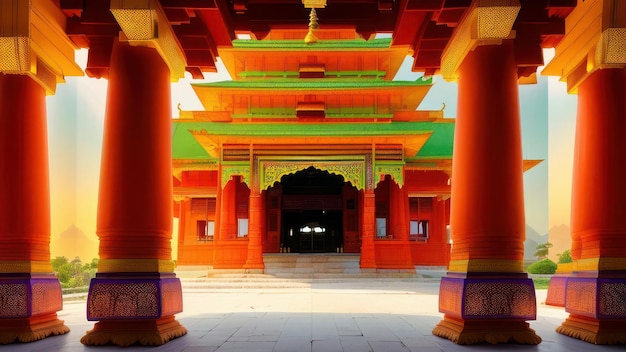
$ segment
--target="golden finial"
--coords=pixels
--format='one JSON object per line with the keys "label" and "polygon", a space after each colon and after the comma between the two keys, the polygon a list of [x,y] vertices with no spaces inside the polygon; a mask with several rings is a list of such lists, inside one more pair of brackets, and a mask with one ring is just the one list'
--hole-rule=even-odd
{"label": "golden finial", "polygon": [[324,8],[326,5],[326,0],[301,0],[305,8],[312,8],[309,17],[309,30],[304,40],[305,44],[311,44],[317,42],[318,38],[315,36],[314,31],[319,28],[318,19],[315,9],[318,8]]}
{"label": "golden finial", "polygon": [[315,36],[314,31],[319,28],[319,23],[318,25],[317,18],[318,20],[316,13],[315,8],[311,8],[311,10],[309,18],[310,19],[309,26],[309,30],[307,34],[304,39],[305,44],[311,44],[317,42],[318,38]]}

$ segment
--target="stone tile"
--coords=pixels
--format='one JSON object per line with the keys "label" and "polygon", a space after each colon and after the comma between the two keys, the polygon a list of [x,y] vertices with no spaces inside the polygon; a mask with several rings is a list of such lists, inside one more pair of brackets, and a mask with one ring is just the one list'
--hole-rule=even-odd
{"label": "stone tile", "polygon": [[369,341],[369,344],[373,352],[411,352],[408,348],[399,341]]}
{"label": "stone tile", "polygon": [[248,352],[252,351],[257,352],[270,352],[274,351],[275,344],[272,342],[233,342],[227,341],[214,351],[217,352]]}
{"label": "stone tile", "polygon": [[363,352],[372,351],[370,346],[366,338],[362,336],[343,336],[339,339],[344,352]]}
{"label": "stone tile", "polygon": [[310,337],[302,336],[281,336],[275,345],[273,352],[292,352],[296,351],[301,352],[312,351],[312,345]]}
{"label": "stone tile", "polygon": [[280,336],[278,335],[254,335],[249,338],[250,343],[251,342],[277,342]]}
{"label": "stone tile", "polygon": [[342,352],[344,351],[339,339],[340,338],[331,338],[327,339],[314,339],[312,345],[312,352]]}

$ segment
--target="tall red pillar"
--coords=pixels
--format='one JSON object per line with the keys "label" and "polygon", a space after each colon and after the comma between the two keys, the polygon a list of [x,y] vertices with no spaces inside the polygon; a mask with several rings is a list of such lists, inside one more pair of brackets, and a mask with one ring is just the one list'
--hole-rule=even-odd
{"label": "tall red pillar", "polygon": [[0,344],[35,341],[51,335],[65,334],[70,331],[56,315],[62,308],[62,295],[60,283],[53,273],[50,261],[50,207],[46,108],[44,89],[27,75],[7,75],[0,73]]}
{"label": "tall red pillar", "polygon": [[236,239],[237,235],[236,195],[236,190],[238,181],[237,176],[227,182],[222,188],[219,194],[219,219],[217,236],[214,243],[213,267],[217,269],[228,268],[232,268],[232,253],[230,253],[231,247],[228,246],[228,241]]}
{"label": "tall red pillar", "polygon": [[173,272],[174,264],[171,258],[172,216],[171,109],[169,69],[155,49],[146,47],[135,47],[115,41],[111,57],[106,107],[97,220],[97,233],[100,240],[99,251],[100,259],[97,276],[91,281],[87,304],[87,318],[91,321],[100,321],[80,340],[85,345],[100,345],[110,343],[122,346],[135,344],[160,345],[172,339],[186,334],[186,329],[174,319],[174,314],[182,312],[182,293],[180,281]]}
{"label": "tall red pillar", "polygon": [[366,189],[361,191],[362,195],[361,196],[363,201],[359,203],[362,205],[361,228],[362,233],[361,240],[360,267],[363,269],[376,269],[376,263],[374,241],[376,227],[375,206],[375,197],[373,189]]}
{"label": "tall red pillar", "polygon": [[573,243],[572,254],[574,261],[574,274],[567,278],[565,293],[565,310],[571,314],[556,331],[595,344],[626,343],[626,218],[623,204],[626,197],[626,139],[624,135],[626,128],[626,69],[599,69],[588,76],[578,87],[578,105],[573,179],[571,224]]}
{"label": "tall red pillar", "polygon": [[389,197],[391,233],[398,242],[397,248],[394,248],[394,255],[397,261],[394,264],[394,269],[414,270],[410,245],[409,242],[409,212],[408,195],[405,188],[401,188],[394,180],[391,180],[389,189],[390,197]]}
{"label": "tall red pillar", "polygon": [[533,282],[523,271],[523,245],[525,234],[522,169],[521,132],[516,67],[512,42],[504,41],[502,45],[478,46],[466,56],[460,67],[458,86],[458,114],[456,122],[452,174],[451,234],[453,242],[448,275],[441,280],[439,299],[439,310],[445,316],[432,333],[460,344],[471,344],[486,341],[492,343],[505,343],[511,341],[527,344],[538,344],[541,340],[525,321],[536,319],[536,302]]}
{"label": "tall red pillar", "polygon": [[262,238],[264,209],[261,195],[258,191],[251,190],[249,198],[249,220],[248,243],[248,250],[247,259],[244,268],[249,271],[258,271],[262,272],[264,268]]}

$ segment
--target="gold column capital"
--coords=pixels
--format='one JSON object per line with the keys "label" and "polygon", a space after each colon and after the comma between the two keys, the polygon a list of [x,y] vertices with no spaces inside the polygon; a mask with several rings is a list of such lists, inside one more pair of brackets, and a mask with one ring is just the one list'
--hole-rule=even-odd
{"label": "gold column capital", "polygon": [[142,46],[155,48],[169,68],[172,82],[175,82],[184,77],[186,65],[186,58],[182,49],[177,41],[173,30],[162,7],[158,1],[154,0],[111,0],[110,10],[122,30],[120,34],[120,41],[126,41],[133,46]]}
{"label": "gold column capital", "polygon": [[577,6],[565,20],[565,36],[555,48],[555,56],[546,66],[541,74],[551,76],[557,76],[567,83],[567,89],[570,94],[576,94],[578,86],[592,73],[599,69],[612,68],[626,68],[626,2],[617,0],[597,0],[583,2],[579,1]]}
{"label": "gold column capital", "polygon": [[499,45],[505,39],[513,39],[515,34],[512,28],[521,6],[518,0],[478,0],[473,2],[472,6],[467,10],[465,16],[460,22],[443,52],[441,60],[441,67],[440,72],[444,79],[448,81],[456,81],[458,78],[458,70],[461,64],[469,52],[478,46],[483,45]]}
{"label": "gold column capital", "polygon": [[74,56],[75,46],[65,33],[66,17],[54,4],[52,0],[33,0],[29,1],[17,0],[3,0],[0,4],[0,72],[7,74],[21,74],[28,75],[44,88],[48,95],[55,94],[56,84],[65,82],[64,76],[82,76],[84,71],[75,63]]}

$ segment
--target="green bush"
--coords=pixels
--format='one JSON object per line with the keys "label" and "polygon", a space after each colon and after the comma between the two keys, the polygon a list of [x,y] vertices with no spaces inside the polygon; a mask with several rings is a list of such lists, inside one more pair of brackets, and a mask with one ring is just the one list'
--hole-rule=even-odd
{"label": "green bush", "polygon": [[557,268],[557,264],[552,261],[553,260],[548,259],[544,259],[536,262],[532,264],[528,267],[528,272],[531,274],[554,274]]}
{"label": "green bush", "polygon": [[558,258],[558,264],[562,264],[574,262],[573,261],[571,254],[571,250],[569,249],[567,250],[566,250],[561,254],[557,254]]}

